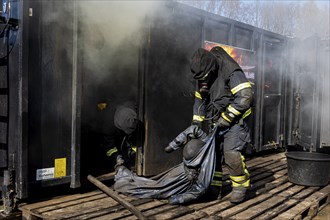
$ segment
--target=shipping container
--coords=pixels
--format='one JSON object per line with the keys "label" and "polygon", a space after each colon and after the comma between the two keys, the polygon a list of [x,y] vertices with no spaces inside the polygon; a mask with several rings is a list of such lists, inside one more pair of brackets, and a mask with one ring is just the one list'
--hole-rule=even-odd
{"label": "shipping container", "polygon": [[[128,101],[133,102],[138,110],[138,115],[144,126],[137,152],[135,169],[139,175],[150,176],[158,173],[178,163],[181,159],[181,151],[170,154],[164,153],[164,147],[192,122],[192,112],[194,83],[191,79],[189,63],[192,53],[198,48],[219,44],[232,49],[247,61],[242,66],[248,79],[252,82],[254,91],[253,113],[249,122],[252,134],[252,146],[256,152],[298,144],[313,146],[329,146],[329,120],[321,120],[328,117],[329,101],[329,63],[317,67],[316,71],[327,79],[322,87],[315,85],[316,93],[297,94],[296,90],[302,87],[287,79],[296,77],[298,63],[294,60],[296,40],[178,3],[172,2],[162,3],[153,9],[155,13],[133,19],[127,14],[135,14],[120,8],[120,3],[111,1],[22,1],[14,2],[2,0],[3,4],[16,4],[10,9],[16,11],[9,29],[6,25],[8,13],[2,13],[2,26],[7,34],[0,35],[6,40],[2,48],[9,56],[5,59],[1,59],[0,118],[0,150],[3,199],[8,197],[8,189],[13,188],[17,199],[25,198],[34,193],[35,189],[58,185],[67,185],[77,189],[86,179],[86,175],[108,172],[112,169],[100,156],[99,140],[95,134],[106,133],[113,122],[113,116],[115,107]],[[300,107],[297,112],[296,100],[305,95],[320,98],[323,109],[311,119],[318,122],[307,140],[303,139],[304,132],[302,120],[306,120],[302,106],[305,102],[299,101]],[[325,42],[328,46],[320,56],[329,58],[329,41],[314,40],[314,43]],[[102,110],[96,107],[101,103],[106,103],[108,107]],[[318,53],[317,47],[311,46],[312,52]],[[297,140],[297,127],[301,135]],[[14,19],[18,20],[18,28],[15,24]],[[307,108],[315,108],[315,103]],[[306,73],[304,77],[312,76]]]}

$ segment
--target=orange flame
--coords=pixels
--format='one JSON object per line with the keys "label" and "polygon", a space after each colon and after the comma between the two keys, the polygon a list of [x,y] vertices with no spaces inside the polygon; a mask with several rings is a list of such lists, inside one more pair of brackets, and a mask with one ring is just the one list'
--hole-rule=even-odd
{"label": "orange flame", "polygon": [[238,53],[237,49],[234,48],[230,46],[214,43],[209,42],[205,42],[205,46],[204,47],[205,49],[210,51],[213,47],[219,46],[223,48],[239,65],[241,65],[243,60],[243,55],[242,53]]}

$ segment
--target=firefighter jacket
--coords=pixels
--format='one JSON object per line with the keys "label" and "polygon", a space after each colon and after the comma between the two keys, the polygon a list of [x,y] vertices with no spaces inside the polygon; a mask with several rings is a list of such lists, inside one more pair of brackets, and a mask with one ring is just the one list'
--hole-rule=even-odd
{"label": "firefighter jacket", "polygon": [[103,142],[102,144],[104,149],[106,149],[106,156],[111,157],[112,155],[123,154],[129,158],[125,159],[135,159],[129,155],[134,155],[136,151],[137,142],[139,139],[140,132],[142,128],[141,122],[137,118],[137,114],[132,108],[124,106],[118,106],[115,113],[114,118],[114,125],[110,130],[108,134],[104,135]]}
{"label": "firefighter jacket", "polygon": [[[192,59],[191,68],[195,78],[196,74],[201,74],[205,69],[206,61],[202,62],[202,57],[206,54],[212,54],[217,62],[208,67],[210,71],[214,70],[208,84],[209,88],[208,92],[201,93],[201,84],[199,80],[197,83],[197,88],[195,92],[195,101],[193,111],[193,122],[201,123],[205,120],[209,120],[212,122],[216,122],[221,117],[231,124],[237,122],[251,114],[251,106],[253,98],[251,85],[244,73],[237,63],[220,47],[215,47],[209,52],[201,48],[197,54],[195,53]],[[194,64],[198,62],[198,66]]]}
{"label": "firefighter jacket", "polygon": [[103,137],[101,144],[102,149],[104,150],[107,157],[112,157],[112,155],[124,154],[128,154],[131,147],[135,152],[136,145],[135,136],[135,132],[130,135],[125,134],[125,133],[115,127],[111,129],[111,130],[108,134],[104,134]]}

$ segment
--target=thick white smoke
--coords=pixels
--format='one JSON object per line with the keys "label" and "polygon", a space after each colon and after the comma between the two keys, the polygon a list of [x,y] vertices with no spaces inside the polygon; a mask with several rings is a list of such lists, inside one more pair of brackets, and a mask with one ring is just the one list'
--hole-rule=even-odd
{"label": "thick white smoke", "polygon": [[[141,42],[142,34],[147,21],[146,18],[151,16],[155,13],[157,13],[157,9],[161,1],[96,1],[79,1],[78,5],[79,13],[79,25],[81,40],[81,45],[84,49],[85,53],[84,52],[85,57],[84,62],[88,62],[89,68],[100,70],[100,74],[107,72],[107,67],[113,54],[125,44],[126,45],[138,46]],[[126,63],[129,64],[136,61],[136,57],[125,56],[121,61],[125,60]]]}

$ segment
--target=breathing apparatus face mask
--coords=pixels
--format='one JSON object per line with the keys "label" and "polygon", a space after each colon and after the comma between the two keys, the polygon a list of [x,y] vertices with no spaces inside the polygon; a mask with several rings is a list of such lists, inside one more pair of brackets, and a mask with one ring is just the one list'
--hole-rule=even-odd
{"label": "breathing apparatus face mask", "polygon": [[204,93],[205,94],[209,92],[209,88],[210,88],[215,78],[216,74],[215,74],[218,68],[218,63],[216,57],[210,52],[202,48],[199,48],[194,54],[192,57],[191,62],[191,71],[194,79],[198,81],[199,92],[202,94]]}
{"label": "breathing apparatus face mask", "polygon": [[198,79],[199,85],[200,90],[198,91],[202,94],[204,94],[209,92],[209,88],[211,83],[211,79],[213,74],[213,71],[209,70],[211,71],[207,71],[209,72],[205,74],[202,78]]}

